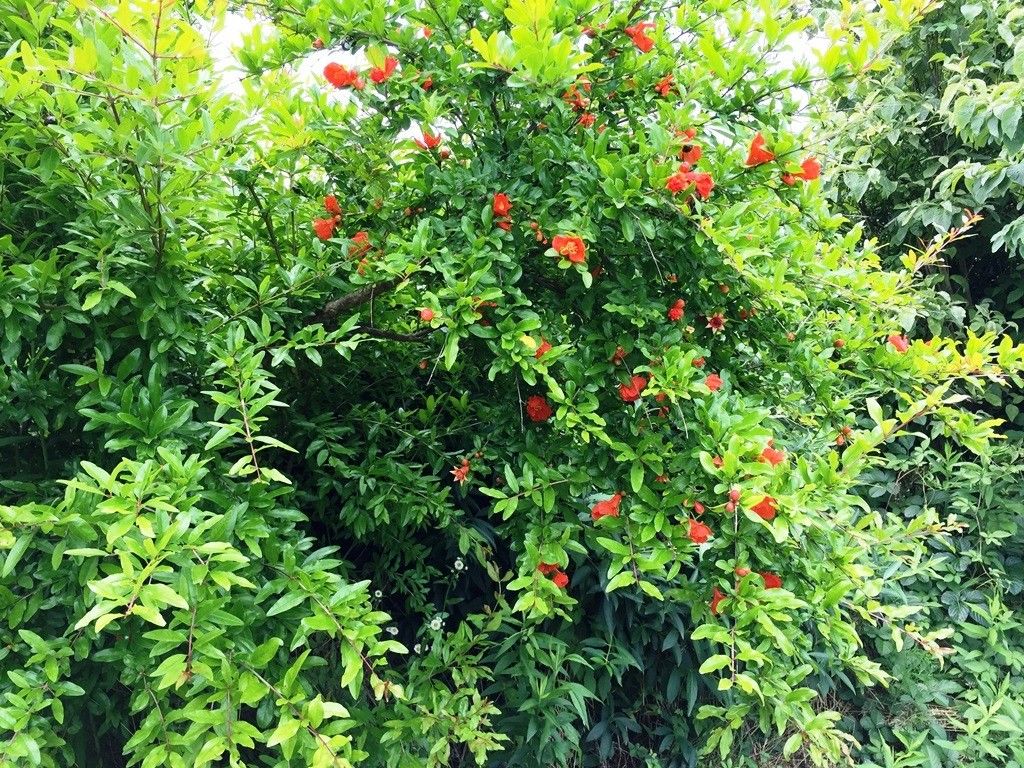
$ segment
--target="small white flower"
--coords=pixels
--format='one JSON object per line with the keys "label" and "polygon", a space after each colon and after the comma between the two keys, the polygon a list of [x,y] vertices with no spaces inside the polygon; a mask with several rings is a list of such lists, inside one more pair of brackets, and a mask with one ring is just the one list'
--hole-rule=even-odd
{"label": "small white flower", "polygon": [[394,636],[398,634],[398,629],[395,627],[388,627],[386,631],[391,635]]}
{"label": "small white flower", "polygon": [[422,649],[421,645],[422,644],[419,643],[415,644],[413,648],[413,652],[416,654],[420,654]]}
{"label": "small white flower", "polygon": [[435,631],[439,631],[442,626],[442,619],[439,617],[435,617],[430,623],[430,628]]}
{"label": "small white flower", "polygon": [[381,590],[376,590],[374,593],[374,597],[378,599],[382,598],[383,594]]}
{"label": "small white flower", "polygon": [[465,568],[465,564],[461,558],[457,558],[454,563],[454,567],[456,571],[461,571]]}

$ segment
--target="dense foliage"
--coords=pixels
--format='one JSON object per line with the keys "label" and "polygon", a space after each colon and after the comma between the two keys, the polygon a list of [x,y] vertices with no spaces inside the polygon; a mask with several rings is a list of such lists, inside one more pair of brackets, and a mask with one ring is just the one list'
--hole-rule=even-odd
{"label": "dense foliage", "polygon": [[228,12],[225,4],[163,0],[54,4],[0,0],[0,311],[0,439],[6,458],[0,489],[0,660],[0,765],[165,766],[694,765],[701,750],[723,765],[749,765],[790,758],[836,764],[855,747],[829,694],[840,681],[867,686],[890,678],[862,638],[883,630],[892,643],[940,654],[943,631],[922,631],[894,585],[929,575],[928,542],[953,527],[930,506],[872,511],[856,494],[893,441],[921,430],[973,454],[986,454],[999,422],[965,405],[989,386],[1019,381],[1024,350],[994,333],[911,342],[905,334],[934,302],[922,278],[937,262],[944,240],[903,254],[898,269],[882,269],[880,253],[822,197],[813,131],[800,132],[807,84],[855,79],[884,66],[887,47],[924,9],[910,0],[869,12],[849,8],[816,31],[828,43],[812,65],[781,55],[816,22],[790,3],[536,1],[425,3],[343,0],[234,3],[264,20],[238,54],[248,72],[237,94],[218,83],[206,43]]}
{"label": "dense foliage", "polygon": [[[946,229],[967,207],[981,216],[970,236],[955,243],[932,278],[939,292],[924,324],[934,331],[967,327],[978,333],[993,331],[1020,338],[1019,319],[1024,316],[1020,192],[1024,177],[1024,125],[1021,121],[1021,79],[1024,74],[1024,12],[1015,2],[948,4],[928,15],[895,45],[891,55],[904,63],[844,89],[845,110],[835,118],[834,156],[842,162],[831,190],[882,242],[901,243]],[[903,581],[897,598],[930,606],[922,625],[949,631],[950,656],[943,668],[882,641],[875,648],[880,657],[893,661],[897,683],[881,696],[847,695],[847,703],[868,744],[862,755],[868,765],[932,766],[961,765],[995,768],[1024,764],[1021,718],[1024,713],[1024,628],[1019,620],[1024,584],[1021,580],[1024,502],[1020,481],[1024,455],[1021,390],[991,387],[976,407],[1007,422],[1000,430],[1004,437],[982,461],[927,432],[892,442],[888,464],[865,474],[867,496],[874,505],[913,517],[926,505],[959,518],[960,530],[932,543],[931,571],[926,578]]]}

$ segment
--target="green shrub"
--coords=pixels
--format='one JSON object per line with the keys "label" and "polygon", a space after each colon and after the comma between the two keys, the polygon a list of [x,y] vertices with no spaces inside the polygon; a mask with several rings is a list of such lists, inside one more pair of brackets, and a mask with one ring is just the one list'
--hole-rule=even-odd
{"label": "green shrub", "polygon": [[[918,282],[944,243],[907,254],[899,270],[883,271],[876,249],[828,208],[809,158],[819,149],[795,127],[806,84],[852,77],[880,63],[887,43],[878,14],[861,12],[822,32],[831,42],[819,63],[781,66],[778,55],[810,22],[788,3],[702,2],[675,6],[669,26],[660,5],[559,0],[407,4],[337,0],[234,4],[267,20],[239,52],[247,73],[237,93],[217,85],[205,41],[226,13],[222,2],[33,3],[0,1],[0,312],[0,439],[7,450],[0,511],[1,764],[72,765],[233,766],[692,764],[703,751],[726,764],[750,764],[755,749],[835,764],[853,745],[824,683],[838,675],[870,685],[890,676],[862,647],[871,626],[939,648],[909,624],[915,609],[886,597],[945,524],[931,508],[911,516],[870,510],[855,493],[887,442],[920,429],[984,455],[998,422],[963,407],[988,384],[1019,380],[1024,350],[992,334],[909,344],[904,336],[931,301]],[[883,11],[909,24],[922,9],[908,0]],[[303,83],[300,61],[315,63],[315,81]]]}

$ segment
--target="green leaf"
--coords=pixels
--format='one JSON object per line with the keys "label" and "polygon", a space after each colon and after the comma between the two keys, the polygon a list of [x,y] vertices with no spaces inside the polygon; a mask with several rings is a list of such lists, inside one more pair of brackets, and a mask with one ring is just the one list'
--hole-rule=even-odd
{"label": "green leaf", "polygon": [[30,545],[35,535],[35,532],[30,531],[19,536],[9,551],[0,572],[0,577],[6,577],[10,575]]}
{"label": "green leaf", "polygon": [[606,588],[606,593],[610,593],[619,588],[636,584],[636,579],[634,575],[631,571],[627,570],[618,574],[610,580]]}
{"label": "green leaf", "polygon": [[704,674],[708,674],[722,669],[731,665],[731,661],[730,657],[722,654],[718,654],[710,657],[703,662],[699,668],[699,673]]}
{"label": "green leaf", "polygon": [[299,592],[287,592],[278,599],[267,611],[267,616],[271,617],[289,610],[297,606],[305,601],[305,595]]}

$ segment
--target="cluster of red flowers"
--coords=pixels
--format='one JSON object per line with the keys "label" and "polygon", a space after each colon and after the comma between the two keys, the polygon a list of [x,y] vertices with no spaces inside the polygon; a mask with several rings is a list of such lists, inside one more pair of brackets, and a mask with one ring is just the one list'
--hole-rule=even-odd
{"label": "cluster of red flowers", "polygon": [[511,222],[509,214],[513,206],[507,195],[499,192],[493,196],[492,209],[497,226],[505,231],[509,231],[511,227]]}
{"label": "cluster of red flowers", "polygon": [[597,521],[604,517],[618,517],[620,514],[620,503],[624,493],[617,492],[609,499],[598,502],[592,507],[591,514],[592,520]]}
{"label": "cluster of red flowers", "polygon": [[331,218],[315,219],[313,222],[313,229],[318,238],[325,241],[331,239],[334,235],[335,230],[342,217],[342,213],[341,208],[335,196],[329,195],[324,198],[323,203],[325,208],[328,213],[332,214]]}
{"label": "cluster of red flowers", "polygon": [[597,119],[593,113],[586,111],[590,103],[590,99],[583,92],[589,93],[592,87],[590,81],[582,77],[578,82],[571,85],[563,95],[563,101],[575,111],[580,113],[577,119],[578,124],[585,128],[591,127]]}
{"label": "cluster of red flowers", "polygon": [[649,52],[654,47],[655,41],[645,32],[649,29],[655,28],[656,24],[649,22],[642,22],[625,28],[624,32],[632,41],[637,48],[644,53]]}
{"label": "cluster of red flowers", "polygon": [[543,422],[549,419],[553,415],[553,411],[549,403],[543,396],[537,395],[532,395],[527,399],[526,408],[526,412],[531,421],[536,422]]}
{"label": "cluster of red flowers", "polygon": [[[767,148],[764,136],[759,131],[752,139],[745,164],[749,167],[754,167],[776,160],[776,155]],[[799,180],[810,181],[820,178],[821,164],[816,158],[809,156],[801,164],[801,171],[794,173],[783,173],[782,182],[788,186],[794,186]]]}
{"label": "cluster of red flowers", "polygon": [[589,106],[590,100],[582,91],[590,93],[591,87],[590,82],[582,78],[578,84],[574,83],[566,90],[562,97],[564,102],[574,110],[578,112],[583,112]]}
{"label": "cluster of red flowers", "polygon": [[685,309],[685,301],[681,298],[676,300],[672,306],[668,309],[667,314],[668,319],[673,322],[678,322],[683,318]]}
{"label": "cluster of red flowers", "polygon": [[326,65],[323,71],[324,76],[327,81],[336,88],[340,89],[351,87],[357,90],[362,90],[365,86],[365,82],[356,70],[351,70],[340,64],[333,62]]}
{"label": "cluster of red flowers", "polygon": [[648,384],[647,380],[644,376],[638,375],[633,375],[629,384],[620,384],[619,389],[620,396],[623,401],[629,403],[637,401]]}
{"label": "cluster of red flowers", "polygon": [[451,473],[454,478],[460,485],[464,484],[471,470],[471,465],[469,459],[463,458],[460,466],[459,465],[452,468]]}
{"label": "cluster of red flowers", "polygon": [[670,73],[659,80],[653,89],[663,97],[667,97],[674,87],[674,76]]}
{"label": "cluster of red flowers", "polygon": [[713,178],[710,173],[692,171],[690,163],[684,162],[680,166],[678,171],[670,176],[666,182],[666,188],[674,195],[693,186],[701,199],[708,199],[715,185]]}
{"label": "cluster of red flowers", "polygon": [[563,589],[568,585],[569,579],[566,573],[560,569],[557,564],[547,563],[539,563],[537,569],[542,575],[546,576],[553,575],[552,581],[556,587]]}
{"label": "cluster of red flowers", "polygon": [[555,236],[552,240],[551,246],[558,254],[574,264],[583,264],[586,260],[586,246],[583,240],[578,235],[572,234],[561,234]]}

